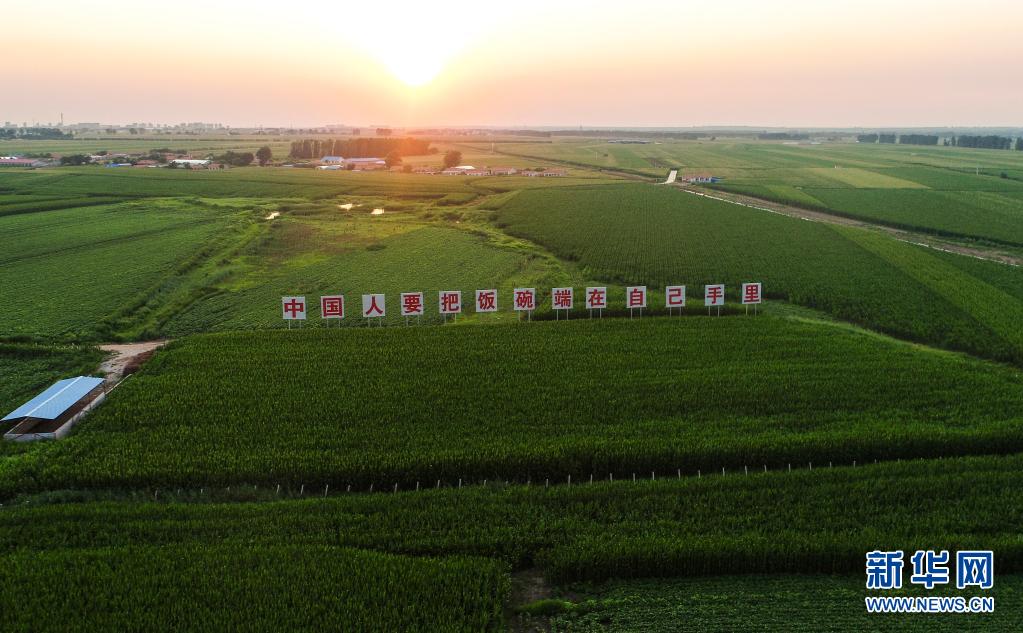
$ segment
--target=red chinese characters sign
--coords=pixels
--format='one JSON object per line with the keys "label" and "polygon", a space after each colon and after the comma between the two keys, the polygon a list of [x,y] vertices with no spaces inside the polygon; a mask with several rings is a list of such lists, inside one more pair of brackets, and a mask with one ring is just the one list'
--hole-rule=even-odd
{"label": "red chinese characters sign", "polygon": [[440,313],[445,315],[450,314],[456,314],[461,313],[462,309],[461,302],[461,291],[439,291],[439,309]]}
{"label": "red chinese characters sign", "polygon": [[341,295],[332,295],[330,296],[321,296],[321,318],[326,319],[336,318],[339,319],[344,319],[344,297]]}
{"label": "red chinese characters sign", "polygon": [[536,293],[535,288],[514,288],[514,310],[519,311],[533,311],[536,307]]}
{"label": "red chinese characters sign", "polygon": [[762,287],[761,283],[742,283],[742,303],[746,305],[757,304],[762,303]]}
{"label": "red chinese characters sign", "polygon": [[362,295],[362,314],[364,318],[384,317],[386,312],[385,294],[369,294],[367,295]]}
{"label": "red chinese characters sign", "polygon": [[569,287],[565,288],[552,288],[552,307],[556,310],[571,310],[573,306],[573,288]]}
{"label": "red chinese characters sign", "polygon": [[424,314],[423,292],[400,293],[401,307],[401,316],[420,316]]}
{"label": "red chinese characters sign", "polygon": [[715,307],[723,306],[725,302],[725,288],[724,284],[713,284],[711,285],[706,285],[704,294],[705,302],[705,306],[710,307]]}
{"label": "red chinese characters sign", "polygon": [[282,298],[282,312],[284,320],[306,320],[306,301],[304,296],[286,296]]}
{"label": "red chinese characters sign", "polygon": [[647,304],[647,290],[645,286],[636,286],[634,287],[628,287],[626,291],[626,298],[627,308],[632,309],[641,308],[645,308]]}
{"label": "red chinese characters sign", "polygon": [[585,302],[586,308],[591,310],[596,309],[603,309],[607,307],[607,287],[586,287]]}
{"label": "red chinese characters sign", "polygon": [[666,286],[665,291],[665,307],[670,309],[675,308],[684,308],[686,304],[686,287],[683,285],[678,285],[674,286]]}
{"label": "red chinese characters sign", "polygon": [[487,290],[476,290],[476,312],[481,313],[497,312],[497,289],[489,289]]}

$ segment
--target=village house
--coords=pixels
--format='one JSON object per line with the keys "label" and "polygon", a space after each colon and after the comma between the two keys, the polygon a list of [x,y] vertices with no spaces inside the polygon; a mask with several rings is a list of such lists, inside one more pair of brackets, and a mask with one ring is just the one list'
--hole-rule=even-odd
{"label": "village house", "polygon": [[511,167],[491,167],[490,170],[491,174],[496,176],[499,175],[514,175],[518,173],[518,169]]}

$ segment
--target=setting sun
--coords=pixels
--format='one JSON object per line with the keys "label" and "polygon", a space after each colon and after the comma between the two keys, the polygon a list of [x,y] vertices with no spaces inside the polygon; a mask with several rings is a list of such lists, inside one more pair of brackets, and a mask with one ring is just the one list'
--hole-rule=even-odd
{"label": "setting sun", "polygon": [[397,79],[411,87],[420,87],[430,82],[443,70],[446,60],[437,55],[420,51],[415,53],[399,50],[390,50],[372,53]]}

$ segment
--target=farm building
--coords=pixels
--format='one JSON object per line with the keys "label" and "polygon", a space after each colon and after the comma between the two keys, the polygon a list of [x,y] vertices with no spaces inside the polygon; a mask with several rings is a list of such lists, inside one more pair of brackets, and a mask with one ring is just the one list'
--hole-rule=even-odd
{"label": "farm building", "polygon": [[529,177],[562,177],[567,176],[567,170],[563,169],[547,169],[543,170],[522,170],[521,175]]}
{"label": "farm building", "polygon": [[513,175],[519,172],[517,169],[512,167],[491,167],[490,170],[492,175]]}
{"label": "farm building", "polygon": [[352,158],[344,159],[344,165],[355,170],[364,171],[386,169],[386,162],[383,158],[367,157],[365,158]]}
{"label": "farm building", "polygon": [[322,164],[330,165],[331,164],[343,164],[345,161],[344,157],[340,156],[322,156],[319,162]]}
{"label": "farm building", "polygon": [[0,158],[0,167],[39,167],[47,164],[43,161],[34,159],[6,156]]}
{"label": "farm building", "polygon": [[105,397],[104,378],[79,376],[59,381],[3,418],[0,422],[7,423],[13,422],[14,426],[4,435],[5,439],[16,441],[30,441],[44,439],[59,439],[65,436],[75,424]]}
{"label": "farm building", "polygon": [[707,173],[702,173],[700,174],[695,174],[687,176],[683,178],[684,182],[701,184],[712,183],[716,183],[720,181],[720,178]]}
{"label": "farm building", "polygon": [[170,161],[170,165],[175,165],[180,167],[195,168],[209,168],[211,161],[207,159],[175,159]]}

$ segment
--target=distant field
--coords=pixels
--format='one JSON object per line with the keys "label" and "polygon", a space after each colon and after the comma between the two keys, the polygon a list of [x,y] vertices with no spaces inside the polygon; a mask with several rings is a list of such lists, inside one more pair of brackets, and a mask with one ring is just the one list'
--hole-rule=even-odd
{"label": "distant field", "polygon": [[[933,147],[861,145],[853,143],[791,144],[731,140],[665,141],[641,145],[616,145],[594,139],[555,139],[546,143],[495,143],[496,150],[510,153],[520,160],[540,160],[544,157],[582,167],[617,169],[655,178],[663,177],[670,168],[681,168],[682,174],[708,172],[725,179],[716,187],[798,206],[826,210],[874,222],[955,237],[978,239],[1019,246],[1023,243],[1023,152]],[[489,146],[473,145],[480,152],[486,152]]]}
{"label": "distant field", "polygon": [[671,284],[688,283],[694,296],[701,296],[703,284],[723,282],[734,301],[741,282],[762,281],[766,295],[822,310],[837,317],[906,338],[1023,364],[1023,331],[1019,327],[1023,306],[1005,265],[964,260],[859,229],[807,222],[648,185],[621,185],[596,191],[583,189],[523,192],[512,198],[497,212],[495,221],[507,231],[542,244],[557,255],[578,263],[585,275],[623,284],[640,283],[658,288]]}
{"label": "distant field", "polygon": [[553,478],[685,472],[797,464],[1011,451],[1020,449],[1022,391],[1019,372],[941,352],[925,351],[834,325],[740,316],[671,318],[406,329],[272,332],[191,337],[175,343],[119,388],[73,438],[8,461],[5,490],[260,485],[413,486],[416,481]]}
{"label": "distant field", "polygon": [[34,154],[52,153],[57,154],[89,154],[106,150],[111,153],[141,153],[160,148],[193,152],[198,155],[209,153],[220,154],[230,150],[254,152],[264,145],[270,146],[275,157],[285,158],[290,150],[290,139],[267,136],[221,136],[205,135],[201,138],[185,135],[158,135],[141,137],[125,134],[124,135],[47,140],[33,140],[5,139],[0,141],[0,155],[29,153]]}

